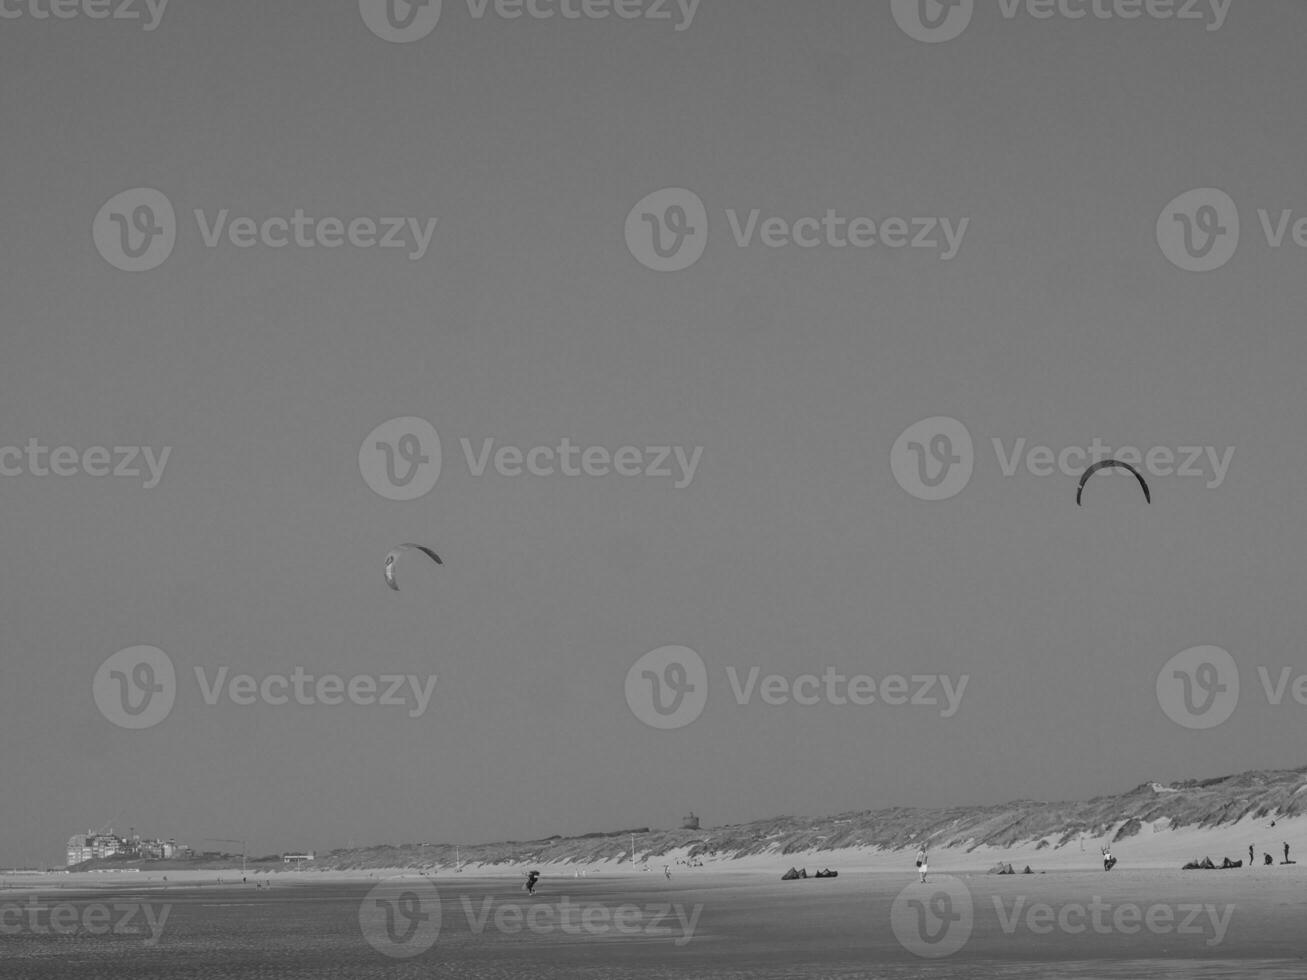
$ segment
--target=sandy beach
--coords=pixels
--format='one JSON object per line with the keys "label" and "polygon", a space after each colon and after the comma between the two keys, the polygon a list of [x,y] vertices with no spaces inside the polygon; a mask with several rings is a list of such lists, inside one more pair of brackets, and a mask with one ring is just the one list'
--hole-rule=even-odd
{"label": "sandy beach", "polygon": [[[922,887],[911,874],[864,871],[835,879],[782,882],[749,870],[696,869],[673,875],[603,873],[582,879],[546,872],[534,897],[503,876],[301,874],[277,876],[272,888],[230,882],[160,881],[123,875],[103,884],[69,880],[61,888],[0,894],[6,958],[24,977],[243,980],[259,977],[600,977],[616,980],[723,977],[950,978],[1299,977],[1307,951],[1300,929],[1307,877],[1293,867],[1216,873],[1167,870],[1062,871],[1011,877],[971,872],[935,875]],[[85,925],[96,907],[139,912],[125,928],[98,931]],[[422,925],[415,931],[382,927],[387,908]],[[64,933],[54,934],[47,922],[54,908],[70,909]]]}
{"label": "sandy beach", "polygon": [[[1301,928],[1307,872],[1302,865],[1261,865],[1221,871],[1183,871],[1182,863],[1199,856],[1246,858],[1249,843],[1280,858],[1285,840],[1294,854],[1307,845],[1307,821],[1250,819],[1218,829],[1151,830],[1116,843],[1117,868],[1104,872],[1095,838],[1063,846],[932,850],[928,882],[920,884],[911,864],[915,851],[823,851],[677,864],[678,854],[650,858],[647,871],[626,863],[532,865],[543,873],[535,896],[522,891],[524,865],[261,872],[157,871],[0,876],[0,922],[7,959],[22,961],[22,977],[238,980],[260,977],[601,977],[605,980],[771,977],[895,978],[911,976],[1057,980],[1063,978],[1300,977],[1307,951]],[[126,928],[98,931],[90,925],[95,909],[138,913]],[[779,880],[789,866],[839,870],[838,879]],[[998,861],[1033,874],[989,874]],[[50,926],[57,909],[66,917],[62,935]]]}

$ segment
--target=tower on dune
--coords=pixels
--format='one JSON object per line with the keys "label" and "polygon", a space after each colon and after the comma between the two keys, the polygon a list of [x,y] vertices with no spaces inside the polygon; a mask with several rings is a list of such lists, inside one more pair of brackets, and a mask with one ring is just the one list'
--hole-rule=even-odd
{"label": "tower on dune", "polygon": [[683,818],[681,829],[692,830],[696,831],[700,829],[700,819],[692,811],[689,815]]}

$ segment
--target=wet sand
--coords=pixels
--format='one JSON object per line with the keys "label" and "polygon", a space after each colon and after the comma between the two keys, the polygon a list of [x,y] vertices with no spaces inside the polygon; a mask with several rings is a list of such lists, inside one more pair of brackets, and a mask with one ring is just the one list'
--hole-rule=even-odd
{"label": "wet sand", "polygon": [[[1299,978],[1307,974],[1307,874],[1290,867],[1222,872],[1140,871],[1053,872],[1032,876],[934,875],[923,890],[910,875],[874,873],[784,882],[750,873],[680,871],[669,881],[660,874],[577,878],[547,875],[532,898],[512,879],[477,879],[464,875],[276,883],[273,887],[194,885],[116,882],[87,890],[70,887],[38,892],[38,909],[58,904],[76,924],[67,935],[52,933],[47,912],[30,912],[27,894],[0,890],[0,976],[159,980],[464,977],[491,980],[514,977],[628,980],[687,978],[1040,978]],[[934,944],[921,939],[919,915],[942,912],[958,930],[968,901],[967,929]],[[85,929],[87,909],[107,906],[118,919],[135,906],[137,913],[123,930]],[[939,940],[941,919],[924,921],[924,935]],[[159,928],[157,945],[147,944],[151,921]]]}

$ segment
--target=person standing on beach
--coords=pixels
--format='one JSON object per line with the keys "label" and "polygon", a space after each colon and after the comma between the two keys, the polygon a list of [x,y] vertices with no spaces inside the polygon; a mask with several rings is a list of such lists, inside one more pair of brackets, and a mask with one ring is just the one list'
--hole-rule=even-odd
{"label": "person standing on beach", "polygon": [[1254,845],[1250,843],[1249,848],[1249,865],[1254,867],[1255,863],[1255,854]]}
{"label": "person standing on beach", "polygon": [[1287,842],[1283,842],[1284,858],[1284,863],[1289,863],[1289,846]]}
{"label": "person standing on beach", "polygon": [[923,884],[926,880],[928,866],[928,856],[924,843],[919,849],[916,856],[916,865],[920,875],[920,880]]}

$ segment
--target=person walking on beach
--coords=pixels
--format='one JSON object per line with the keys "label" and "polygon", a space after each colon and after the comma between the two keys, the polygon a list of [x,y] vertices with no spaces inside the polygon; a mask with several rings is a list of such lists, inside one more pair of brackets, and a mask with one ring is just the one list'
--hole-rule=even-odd
{"label": "person walking on beach", "polygon": [[1255,865],[1255,856],[1254,845],[1250,843],[1249,848],[1249,863],[1250,867]]}
{"label": "person walking on beach", "polygon": [[928,856],[924,843],[919,849],[916,856],[916,866],[920,874],[920,882],[925,883],[928,869]]}
{"label": "person walking on beach", "polygon": [[533,895],[536,884],[540,876],[539,872],[534,870],[527,873],[527,880],[524,887],[528,894]]}

